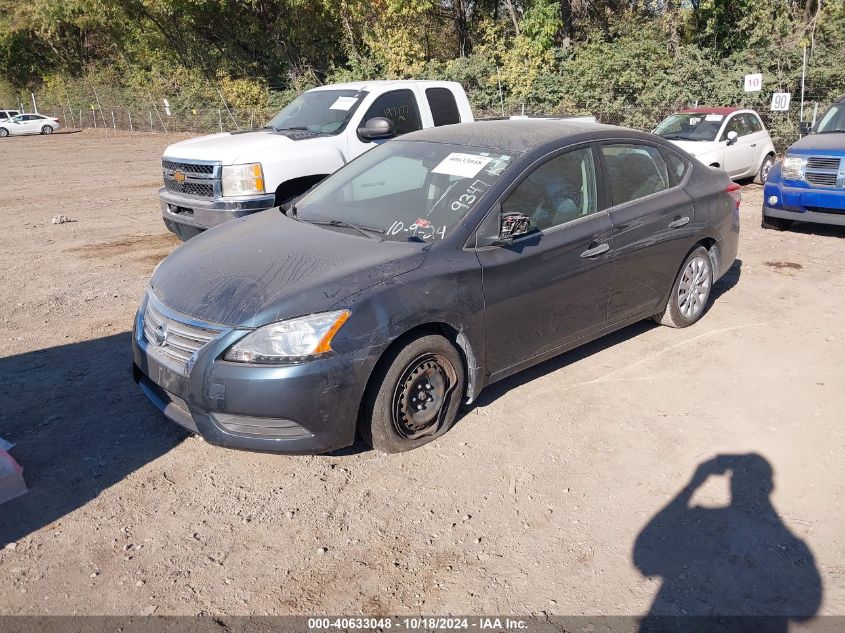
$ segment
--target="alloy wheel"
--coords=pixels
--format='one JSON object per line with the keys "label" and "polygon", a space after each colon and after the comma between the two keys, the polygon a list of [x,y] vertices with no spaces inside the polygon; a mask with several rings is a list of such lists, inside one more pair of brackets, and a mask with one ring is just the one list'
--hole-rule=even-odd
{"label": "alloy wheel", "polygon": [[710,264],[707,258],[703,256],[696,256],[689,261],[684,269],[678,287],[677,296],[679,311],[688,319],[694,319],[704,308],[708,299],[711,285]]}

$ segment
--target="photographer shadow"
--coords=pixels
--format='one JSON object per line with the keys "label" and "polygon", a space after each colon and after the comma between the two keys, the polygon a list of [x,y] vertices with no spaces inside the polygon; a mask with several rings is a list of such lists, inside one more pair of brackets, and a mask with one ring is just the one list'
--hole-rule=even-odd
{"label": "photographer shadow", "polygon": [[[768,460],[757,454],[719,456],[699,465],[690,481],[671,502],[655,515],[639,534],[633,550],[634,565],[645,575],[661,577],[662,583],[649,612],[641,621],[640,632],[689,631],[760,631],[786,633],[790,621],[806,621],[815,615],[821,602],[822,585],[812,552],[782,521],[770,499],[773,488],[773,472]],[[693,496],[709,476],[729,475],[731,498],[729,506],[714,508],[689,505]]]}

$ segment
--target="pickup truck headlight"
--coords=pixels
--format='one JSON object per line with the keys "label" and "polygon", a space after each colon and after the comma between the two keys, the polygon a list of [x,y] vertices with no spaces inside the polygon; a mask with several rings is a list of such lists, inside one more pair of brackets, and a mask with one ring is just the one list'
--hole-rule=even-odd
{"label": "pickup truck headlight", "polygon": [[222,168],[222,192],[224,196],[241,196],[246,195],[261,194],[265,192],[262,166],[259,162],[241,165],[224,165]]}
{"label": "pickup truck headlight", "polygon": [[783,179],[796,180],[804,179],[804,159],[798,156],[786,156],[783,161],[781,171]]}
{"label": "pickup truck headlight", "polygon": [[331,351],[331,341],[350,315],[348,309],[310,315],[267,325],[253,331],[232,346],[224,356],[224,360],[237,362],[261,364],[270,364],[302,361],[321,354]]}

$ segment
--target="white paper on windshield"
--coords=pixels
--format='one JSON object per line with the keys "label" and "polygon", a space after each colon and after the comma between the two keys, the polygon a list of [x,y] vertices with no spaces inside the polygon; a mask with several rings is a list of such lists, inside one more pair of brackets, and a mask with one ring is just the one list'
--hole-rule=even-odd
{"label": "white paper on windshield", "polygon": [[350,109],[358,101],[357,97],[352,97],[342,96],[337,98],[335,102],[330,106],[329,110],[341,110],[345,111]]}
{"label": "white paper on windshield", "polygon": [[691,117],[689,120],[690,125],[696,125],[701,122],[701,118],[699,117]]}
{"label": "white paper on windshield", "polygon": [[723,115],[715,114],[709,114],[705,116],[705,120],[708,121],[722,121],[724,117]]}
{"label": "white paper on windshield", "polygon": [[487,157],[463,153],[451,153],[432,170],[432,173],[442,174],[464,178],[471,178],[477,175],[492,159]]}

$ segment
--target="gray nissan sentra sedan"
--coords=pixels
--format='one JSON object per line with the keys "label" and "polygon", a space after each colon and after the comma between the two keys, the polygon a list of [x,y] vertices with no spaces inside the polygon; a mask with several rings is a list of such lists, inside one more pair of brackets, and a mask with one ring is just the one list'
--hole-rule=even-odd
{"label": "gray nissan sentra sedan", "polygon": [[739,190],[722,171],[710,169],[659,137],[615,127],[562,121],[520,120],[481,122],[428,129],[386,142],[336,172],[288,208],[270,210],[222,225],[177,248],[156,270],[136,316],[133,339],[135,380],[167,417],[219,446],[289,453],[324,452],[352,444],[357,430],[371,446],[388,453],[412,449],[441,436],[454,424],[461,403],[471,403],[486,385],[631,323],[650,317],[672,327],[690,326],[704,314],[713,283],[731,266],[737,253]]}

